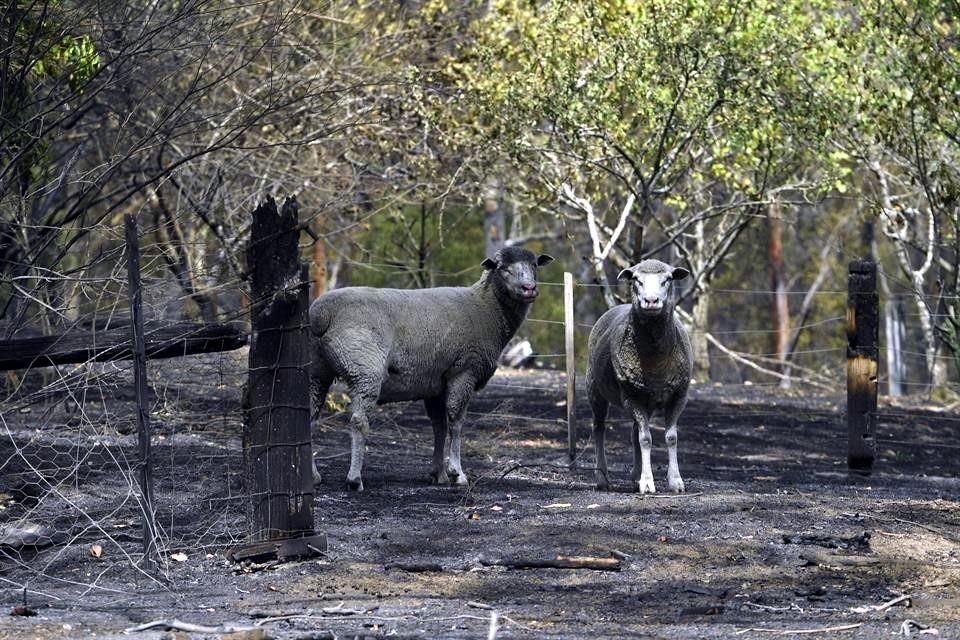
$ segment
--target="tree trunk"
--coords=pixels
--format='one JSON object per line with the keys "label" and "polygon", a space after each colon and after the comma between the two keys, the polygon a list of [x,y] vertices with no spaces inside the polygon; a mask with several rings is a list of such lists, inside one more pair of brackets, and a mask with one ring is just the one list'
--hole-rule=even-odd
{"label": "tree trunk", "polygon": [[694,298],[691,315],[693,320],[692,333],[691,337],[694,351],[694,366],[693,377],[697,382],[702,383],[710,380],[710,364],[707,335],[709,331],[709,307],[710,297],[709,290],[704,290]]}
{"label": "tree trunk", "polygon": [[318,235],[314,241],[312,253],[312,299],[315,299],[327,291],[328,284],[327,261],[327,256],[326,245],[324,239]]}
{"label": "tree trunk", "polygon": [[253,540],[268,540],[286,537],[302,537],[313,534],[313,470],[310,423],[310,402],[307,381],[310,358],[307,325],[308,270],[301,266],[298,247],[299,231],[298,207],[294,198],[287,198],[280,211],[272,197],[255,209],[247,255],[251,292],[251,345],[249,355],[249,377],[244,398],[244,430],[243,437],[250,505],[250,533]]}
{"label": "tree trunk", "polygon": [[[780,203],[775,200],[769,205],[768,216],[768,258],[771,274],[771,288],[773,292],[772,317],[773,335],[773,349],[777,359],[781,364],[781,370],[785,367],[790,338],[789,311],[786,290],[785,265],[782,235],[782,214]],[[782,378],[780,384],[782,389],[790,386],[789,378]]]}
{"label": "tree trunk", "polygon": [[485,184],[483,192],[485,252],[485,257],[493,257],[497,251],[503,247],[505,241],[506,219],[502,184],[495,178],[489,178]]}

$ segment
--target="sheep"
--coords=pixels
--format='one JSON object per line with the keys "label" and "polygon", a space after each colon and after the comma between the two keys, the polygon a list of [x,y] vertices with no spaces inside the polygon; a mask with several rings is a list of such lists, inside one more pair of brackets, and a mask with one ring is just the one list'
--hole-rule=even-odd
{"label": "sheep", "polygon": [[674,304],[670,296],[673,282],[687,277],[690,271],[681,267],[673,267],[658,260],[648,259],[620,272],[617,280],[628,280],[631,285],[631,303],[614,306],[602,315],[591,330],[588,346],[588,366],[586,384],[594,422],[593,429],[596,458],[596,484],[598,490],[608,490],[607,463],[604,449],[605,419],[611,402],[629,411],[634,421],[631,432],[634,455],[634,466],[631,477],[635,490],[641,493],[656,492],[650,461],[652,440],[648,422],[654,410],[662,410],[665,418],[668,455],[667,479],[670,490],[678,494],[686,490],[677,463],[677,421],[686,404],[693,363],[693,351],[688,333],[674,313]]}
{"label": "sheep", "polygon": [[[461,433],[466,408],[474,393],[483,388],[495,372],[498,356],[520,326],[537,296],[536,268],[550,263],[554,258],[518,247],[505,247],[481,263],[484,270],[478,282],[469,287],[445,287],[410,290],[351,287],[333,290],[318,297],[311,305],[309,313],[312,346],[311,381],[314,419],[317,419],[332,381],[339,379],[346,384],[350,398],[351,460],[346,480],[348,490],[363,491],[362,472],[365,437],[369,430],[368,413],[375,404],[422,399],[433,427],[434,443],[431,477],[434,484],[468,483],[460,461]],[[449,457],[445,459],[445,443],[449,433]],[[314,482],[320,482],[320,474],[314,469]]]}

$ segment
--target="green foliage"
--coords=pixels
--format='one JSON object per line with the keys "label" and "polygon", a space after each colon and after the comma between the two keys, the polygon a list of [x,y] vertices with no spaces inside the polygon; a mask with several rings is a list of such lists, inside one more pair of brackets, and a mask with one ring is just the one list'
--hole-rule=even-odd
{"label": "green foliage", "polygon": [[62,75],[66,77],[71,88],[76,91],[82,91],[83,85],[87,82],[100,70],[102,63],[101,57],[97,50],[91,37],[86,35],[76,36],[66,35],[57,41],[52,43],[45,56],[37,61],[35,67],[37,74],[41,76],[47,75],[56,77]]}

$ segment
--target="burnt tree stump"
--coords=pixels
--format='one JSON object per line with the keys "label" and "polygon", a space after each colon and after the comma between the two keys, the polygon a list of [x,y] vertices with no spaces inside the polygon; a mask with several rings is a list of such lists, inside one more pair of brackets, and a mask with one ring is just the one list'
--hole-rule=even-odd
{"label": "burnt tree stump", "polygon": [[867,475],[871,474],[875,455],[875,431],[878,391],[879,317],[879,304],[876,286],[877,280],[877,266],[871,259],[857,259],[849,265],[847,319],[847,413],[848,435],[848,470],[852,473]]}
{"label": "burnt tree stump", "polygon": [[[279,212],[275,200],[269,198],[254,211],[250,240],[246,252],[247,268],[250,275],[251,327],[248,382],[244,397],[244,448],[250,504],[250,532],[252,541],[300,540],[301,544],[275,545],[277,559],[293,556],[308,556],[326,548],[325,538],[314,535],[312,461],[309,388],[308,298],[309,280],[300,260],[298,206],[294,198],[287,198]],[[235,558],[243,554],[239,551],[234,551]]]}

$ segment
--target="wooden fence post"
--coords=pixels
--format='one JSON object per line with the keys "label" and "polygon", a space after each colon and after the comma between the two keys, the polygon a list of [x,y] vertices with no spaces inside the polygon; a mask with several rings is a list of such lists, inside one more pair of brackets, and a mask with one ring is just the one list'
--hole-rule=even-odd
{"label": "wooden fence post", "polygon": [[300,557],[309,556],[326,549],[326,538],[314,535],[312,460],[309,387],[308,377],[310,356],[307,319],[309,280],[307,267],[300,261],[298,207],[294,198],[287,198],[280,211],[271,197],[254,211],[247,257],[251,294],[251,342],[249,358],[249,376],[244,401],[244,451],[247,468],[248,489],[252,502],[249,512],[252,540],[281,541],[285,544],[267,543],[232,551],[234,560]]}
{"label": "wooden fence post", "polygon": [[146,353],[142,312],[142,292],[140,272],[140,254],[138,240],[138,230],[136,218],[128,213],[124,218],[129,292],[129,303],[131,315],[131,332],[135,393],[137,404],[137,417],[139,456],[139,468],[138,481],[140,486],[143,523],[143,554],[142,565],[146,571],[151,572],[155,569],[155,512],[154,508],[150,426],[148,407],[146,367]]}
{"label": "wooden fence post", "polygon": [[566,393],[568,436],[568,446],[569,462],[571,466],[575,466],[576,449],[575,400],[575,385],[576,379],[574,345],[574,316],[573,277],[572,273],[564,272],[564,318],[565,340],[566,374]]}
{"label": "wooden fence post", "polygon": [[877,289],[877,266],[871,259],[857,259],[849,267],[847,321],[847,413],[848,435],[848,471],[868,476],[872,470],[875,454],[875,428],[878,392],[879,308]]}

